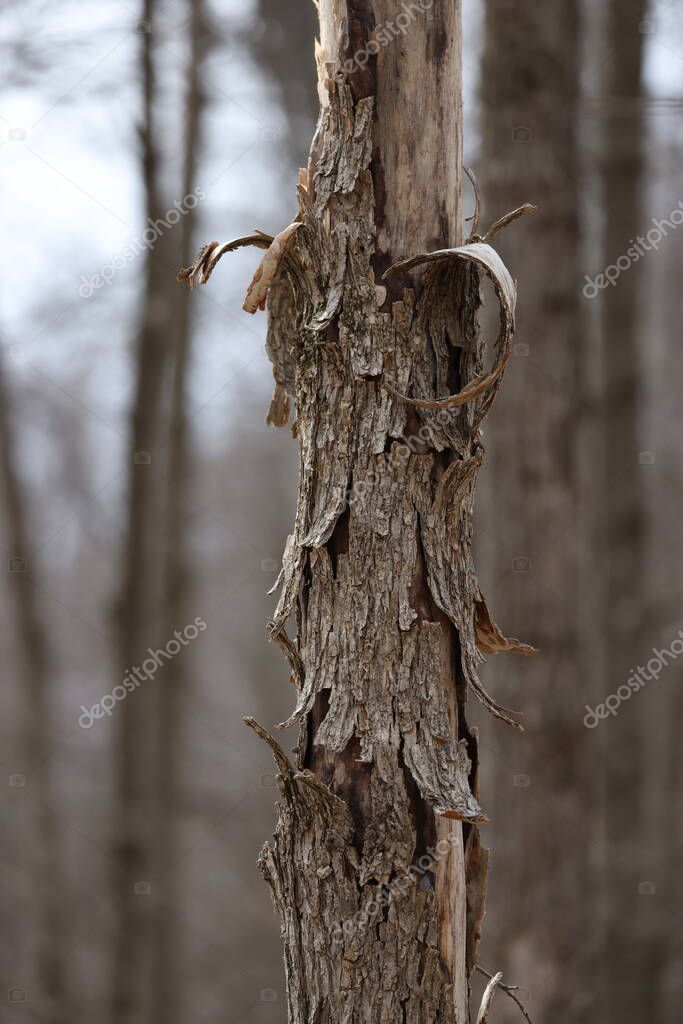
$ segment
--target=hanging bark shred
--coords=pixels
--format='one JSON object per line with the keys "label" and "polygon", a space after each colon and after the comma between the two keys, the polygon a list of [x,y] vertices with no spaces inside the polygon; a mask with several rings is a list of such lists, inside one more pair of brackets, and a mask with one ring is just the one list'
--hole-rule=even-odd
{"label": "hanging bark shred", "polygon": [[266,249],[273,243],[274,239],[270,236],[258,231],[251,235],[238,238],[222,245],[215,241],[202,245],[192,266],[183,268],[178,272],[176,280],[180,283],[185,281],[192,290],[199,284],[206,284],[210,278],[216,265],[225,254],[247,246],[255,246]]}
{"label": "hanging bark shred", "polygon": [[538,652],[535,648],[516,639],[505,637],[500,629],[491,618],[485,599],[481,595],[475,604],[476,643],[481,652],[493,654],[503,652],[512,652],[521,654],[525,656],[533,656]]}
{"label": "hanging bark shred", "polygon": [[261,262],[248,289],[243,307],[245,311],[253,314],[260,310],[264,310],[269,289],[277,273],[284,256],[289,241],[301,224],[294,222],[274,237]]}
{"label": "hanging bark shred", "polygon": [[[206,281],[221,255],[245,243],[269,248],[250,288],[245,309],[270,308],[267,345],[276,384],[267,422],[283,426],[294,403],[300,454],[300,481],[294,528],[286,544],[278,582],[279,598],[269,630],[287,657],[298,700],[284,727],[299,726],[296,765],[292,765],[272,736],[251,719],[248,723],[274,751],[281,797],[274,843],[265,844],[259,863],[280,915],[284,944],[290,1024],[453,1024],[453,986],[439,949],[439,914],[433,881],[436,863],[421,872],[416,865],[418,835],[413,810],[416,793],[439,817],[466,822],[467,973],[474,971],[485,904],[488,853],[480,843],[478,825],[487,820],[476,795],[477,732],[464,726],[456,734],[441,677],[447,622],[455,626],[461,675],[488,711],[517,728],[519,724],[484,691],[477,673],[485,652],[532,649],[505,637],[492,622],[480,593],[471,552],[474,490],[483,455],[479,429],[501,383],[514,332],[515,284],[495,251],[484,241],[414,257],[393,266],[385,278],[423,267],[419,288],[393,286],[392,302],[374,276],[375,200],[371,173],[373,97],[355,99],[346,83],[327,77],[323,65],[324,101],[314,147],[318,158],[310,175],[299,176],[297,220],[274,239],[261,233],[221,246],[213,242],[181,276],[191,284]],[[306,751],[315,748],[364,768],[364,790],[344,799],[330,788],[333,780],[304,769]],[[491,372],[484,373],[484,347],[476,324],[481,271],[491,277],[499,299],[501,324]],[[419,573],[426,578],[431,606],[415,597]],[[297,640],[290,640],[285,627],[296,614]],[[366,808],[360,833],[354,800]],[[449,394],[455,362],[460,390]]]}

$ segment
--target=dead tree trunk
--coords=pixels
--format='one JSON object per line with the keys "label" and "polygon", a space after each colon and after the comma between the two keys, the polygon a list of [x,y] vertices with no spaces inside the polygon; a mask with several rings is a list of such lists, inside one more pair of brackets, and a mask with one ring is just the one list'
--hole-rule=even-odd
{"label": "dead tree trunk", "polygon": [[[260,233],[224,246],[207,245],[180,277],[204,283],[223,253],[247,243],[269,248],[244,302],[248,312],[270,305],[268,348],[277,382],[268,422],[283,426],[293,398],[301,459],[297,520],[286,547],[271,634],[287,656],[299,699],[287,725],[300,727],[294,766],[263,727],[248,721],[274,749],[282,796],[275,842],[265,847],[259,860],[282,920],[290,1022],[467,1022],[468,982],[476,958],[488,862],[477,833],[484,816],[476,798],[477,741],[464,716],[468,688],[496,715],[513,722],[482,689],[476,672],[481,651],[522,649],[493,626],[478,587],[470,552],[473,491],[482,456],[478,429],[492,402],[510,351],[515,288],[501,261],[487,243],[461,245],[461,4],[410,3],[399,16],[390,0],[321,0],[318,63],[321,111],[308,169],[300,174],[298,218],[274,239]],[[476,322],[481,268],[494,280],[502,309],[492,372],[485,373]],[[292,615],[296,615],[297,639],[286,633]]]}
{"label": "dead tree trunk", "polygon": [[[527,191],[539,205],[538,215],[501,242],[501,252],[513,273],[524,271],[525,287],[520,302],[517,356],[488,437],[492,454],[492,492],[485,511],[492,553],[487,567],[499,586],[492,598],[518,633],[527,634],[543,653],[521,681],[529,736],[526,762],[506,736],[499,737],[498,749],[506,776],[496,788],[496,822],[503,832],[497,860],[503,892],[495,913],[500,925],[493,947],[532,992],[534,1010],[551,1020],[563,1012],[580,1015],[587,987],[582,949],[592,903],[586,886],[590,852],[584,838],[568,824],[582,819],[591,776],[584,746],[588,734],[581,721],[581,653],[585,631],[580,607],[579,562],[581,532],[577,431],[584,408],[580,387],[581,353],[580,212],[578,107],[581,69],[579,49],[580,4],[572,0],[531,7],[508,0],[487,0],[482,78],[484,158],[483,199],[485,209],[498,210],[518,201]],[[514,682],[500,674],[506,701],[515,701]],[[510,799],[515,771],[530,786]],[[554,880],[552,907],[541,878]],[[534,856],[520,856],[519,834]],[[546,272],[549,256],[557,270]],[[538,814],[545,801],[549,814]]]}
{"label": "dead tree trunk", "polygon": [[32,908],[32,966],[36,989],[29,994],[37,1015],[47,1024],[64,1024],[69,1018],[63,958],[65,933],[62,907],[64,900],[63,860],[57,828],[58,812],[55,806],[50,760],[52,743],[49,698],[50,653],[48,639],[37,601],[37,590],[33,566],[29,565],[28,514],[24,492],[15,463],[16,454],[4,367],[0,360],[0,474],[7,525],[7,536],[12,556],[9,568],[21,668],[25,723],[24,751],[28,768],[27,791],[33,800],[30,818],[32,832],[26,847],[31,856]]}

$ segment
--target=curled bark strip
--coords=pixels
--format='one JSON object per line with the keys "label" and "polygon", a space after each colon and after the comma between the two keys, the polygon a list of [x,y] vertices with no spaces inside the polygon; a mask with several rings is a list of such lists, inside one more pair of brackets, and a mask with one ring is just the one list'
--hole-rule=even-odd
{"label": "curled bark strip", "polygon": [[283,427],[288,421],[296,389],[296,350],[300,335],[300,304],[297,299],[298,278],[293,264],[297,261],[295,256],[289,249],[286,260],[286,265],[271,286],[268,297],[269,314],[266,341],[266,352],[271,362],[275,386],[266,422],[270,426]]}
{"label": "curled bark strip", "polygon": [[537,649],[514,638],[507,638],[491,617],[485,600],[481,595],[475,606],[475,618],[477,647],[482,653],[491,654],[503,652],[512,652],[527,656],[533,656],[537,654]]}
{"label": "curled bark strip", "polygon": [[295,771],[282,749],[272,735],[251,716],[243,717],[244,723],[269,745],[273,753],[274,759],[279,772],[282,778],[293,782],[295,775]]}
{"label": "curled bark strip", "polygon": [[245,311],[253,314],[260,310],[264,310],[269,289],[276,275],[284,257],[288,243],[291,238],[301,225],[298,221],[289,225],[273,238],[260,264],[248,289],[243,307]]}
{"label": "curled bark strip", "polygon": [[466,889],[467,897],[466,920],[467,924],[466,947],[466,960],[468,978],[477,964],[483,923],[486,912],[486,899],[490,854],[488,848],[484,847],[481,841],[479,828],[475,825],[470,830],[465,849]]}
{"label": "curled bark strip", "polygon": [[267,425],[279,428],[285,425],[288,421],[290,413],[290,398],[285,386],[276,381],[273,392],[269,409],[266,420]]}
{"label": "curled bark strip", "polygon": [[[305,671],[302,659],[296,646],[287,634],[286,630],[282,628],[279,633],[273,633],[273,639],[278,645],[285,655],[288,661],[290,668],[290,681],[296,686],[299,691],[303,688],[305,675]],[[268,632],[273,632],[273,622],[268,623]]]}
{"label": "curled bark strip", "polygon": [[501,971],[491,978],[485,990],[477,1018],[476,1024],[486,1024],[492,1004],[496,989],[500,983],[503,976]]}
{"label": "curled bark strip", "polygon": [[[522,1003],[514,993],[518,990],[519,986],[507,985],[501,981],[497,984],[517,1005],[528,1023],[532,1024],[531,1018],[524,1007]],[[488,978],[493,979],[493,975],[477,963],[475,969]]]}
{"label": "curled bark strip", "polygon": [[414,407],[429,410],[445,410],[461,406],[473,400],[491,387],[502,373],[508,361],[510,353],[508,351],[504,356],[494,370],[485,377],[473,382],[464,389],[456,394],[440,400],[428,400],[412,398],[403,394],[387,381],[383,381],[384,387],[397,398]]}
{"label": "curled bark strip", "polygon": [[383,280],[396,273],[409,270],[421,265],[451,258],[474,261],[482,266],[485,271],[491,278],[501,299],[503,310],[513,321],[516,302],[516,286],[503,261],[494,248],[484,242],[477,242],[451,249],[437,250],[433,252],[412,257],[399,261],[388,268],[383,275]]}
{"label": "curled bark strip", "polygon": [[[475,606],[480,594],[471,552],[471,526],[474,486],[483,455],[480,450],[474,457],[463,460],[454,460],[439,482],[432,502],[421,510],[422,537],[426,559],[429,587],[436,604],[451,619],[460,636],[461,658],[464,676],[477,698],[489,712],[509,725],[522,731],[522,726],[510,716],[518,713],[500,705],[486,692],[479,679],[476,667],[482,656],[477,650],[475,628]],[[451,552],[460,552],[457,560],[451,557]]]}
{"label": "curled bark strip", "polygon": [[470,679],[470,684],[481,704],[494,716],[505,722],[512,727],[522,732],[524,731],[523,726],[510,716],[513,715],[520,715],[523,713],[514,709],[507,708],[497,703],[488,693],[484,688],[477,677]]}
{"label": "curled bark strip", "polygon": [[474,241],[477,236],[481,211],[480,195],[477,180],[471,168],[464,166],[464,170],[473,188],[475,201],[475,209],[472,218],[472,229],[469,241]]}
{"label": "curled bark strip", "polygon": [[253,246],[267,250],[273,241],[273,237],[257,230],[251,235],[237,238],[222,245],[215,241],[204,244],[200,249],[193,263],[190,267],[183,268],[178,272],[176,280],[180,283],[186,281],[192,290],[198,285],[207,283],[216,265],[223,255],[243,247]]}
{"label": "curled bark strip", "polygon": [[493,282],[500,304],[500,331],[496,346],[499,357],[493,370],[487,375],[472,381],[456,394],[442,399],[429,400],[412,398],[398,391],[390,381],[382,380],[383,386],[402,401],[418,408],[432,410],[444,410],[464,405],[491,389],[501,377],[512,351],[512,341],[515,326],[514,315],[516,303],[516,286],[501,258],[492,247],[483,242],[474,242],[457,248],[441,250],[409,258],[396,263],[385,272],[384,279],[395,273],[431,263],[454,259],[472,262],[482,268]]}
{"label": "curled bark strip", "polygon": [[525,203],[523,205],[511,211],[493,223],[483,237],[482,241],[486,242],[493,238],[497,233],[509,224],[527,214],[535,212],[538,208],[535,204]]}

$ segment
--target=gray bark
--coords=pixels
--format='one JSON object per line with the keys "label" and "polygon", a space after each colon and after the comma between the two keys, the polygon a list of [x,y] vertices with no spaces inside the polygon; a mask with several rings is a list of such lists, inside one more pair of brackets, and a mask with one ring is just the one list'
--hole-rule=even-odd
{"label": "gray bark", "polygon": [[[481,460],[480,427],[501,382],[513,330],[515,286],[494,251],[484,243],[461,247],[462,144],[460,4],[442,5],[418,12],[403,34],[388,35],[364,68],[344,76],[344,64],[395,21],[397,11],[388,0],[321,0],[318,64],[321,111],[307,172],[300,177],[298,220],[274,239],[260,234],[203,250],[181,278],[205,282],[222,254],[246,243],[269,248],[249,290],[245,309],[270,308],[268,347],[277,383],[268,422],[283,426],[294,401],[301,460],[296,522],[285,551],[271,635],[286,653],[298,697],[287,726],[298,725],[299,740],[293,765],[261,725],[248,721],[274,749],[281,793],[277,831],[259,859],[282,923],[290,1023],[467,1022],[469,977],[477,957],[488,861],[477,830],[485,818],[477,799],[477,740],[464,715],[469,689],[497,716],[515,723],[484,691],[477,674],[482,650],[526,650],[494,627],[480,593],[471,556],[473,495]],[[495,370],[485,375],[483,345],[476,328],[481,268],[494,280],[501,308],[500,333],[493,355]],[[296,639],[286,632],[295,616]],[[404,257],[385,280],[382,272]]]}

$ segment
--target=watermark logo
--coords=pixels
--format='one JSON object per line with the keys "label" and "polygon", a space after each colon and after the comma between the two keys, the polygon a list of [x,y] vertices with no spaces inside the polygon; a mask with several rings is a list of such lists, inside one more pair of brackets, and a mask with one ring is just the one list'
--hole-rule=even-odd
{"label": "watermark logo", "polygon": [[647,662],[647,666],[638,666],[637,670],[632,672],[627,682],[619,687],[615,693],[609,695],[604,701],[593,709],[589,705],[585,705],[586,711],[583,722],[586,728],[592,729],[596,728],[600,721],[612,716],[616,717],[621,704],[645,686],[647,682],[658,679],[662,671],[672,661],[683,654],[683,630],[679,630],[678,637],[672,641],[669,648],[658,649],[652,648],[653,657]]}
{"label": "watermark logo", "polygon": [[524,126],[521,126],[514,128],[512,134],[514,141],[519,141],[526,142],[530,141],[531,135],[530,129]]}
{"label": "watermark logo", "polygon": [[406,873],[400,875],[383,887],[377,897],[370,900],[354,917],[332,927],[332,942],[338,946],[355,934],[367,928],[390,903],[393,899],[406,893],[414,884],[415,878],[419,879],[429,872],[433,873],[438,862],[449,855],[454,844],[459,842],[459,833],[455,831],[436,843],[435,847],[430,847]]}
{"label": "watermark logo", "polygon": [[110,287],[117,273],[131,263],[145,250],[151,252],[166,230],[169,230],[206,198],[206,192],[198,186],[194,192],[175,202],[172,209],[168,210],[163,218],[153,221],[148,219],[148,225],[141,235],[130,240],[112,260],[89,278],[81,275],[81,282],[78,293],[81,298],[88,299],[98,290],[106,286]]}
{"label": "watermark logo", "polygon": [[165,647],[157,650],[148,648],[149,657],[144,660],[141,667],[136,666],[127,672],[122,682],[89,709],[81,705],[81,714],[78,721],[81,728],[90,730],[95,721],[106,716],[111,717],[116,704],[124,699],[138,688],[144,681],[153,679],[165,661],[169,661],[187,646],[209,627],[200,615],[182,631],[176,630],[173,639],[169,640]]}
{"label": "watermark logo", "polygon": [[635,239],[630,239],[627,252],[619,256],[615,263],[607,267],[603,273],[599,274],[593,279],[585,275],[586,283],[583,288],[583,294],[586,299],[593,299],[603,290],[611,286],[615,287],[622,273],[626,272],[648,252],[656,251],[663,240],[668,237],[669,231],[674,230],[683,223],[683,201],[679,201],[678,206],[663,220],[652,219],[653,226],[645,236],[639,236]]}

